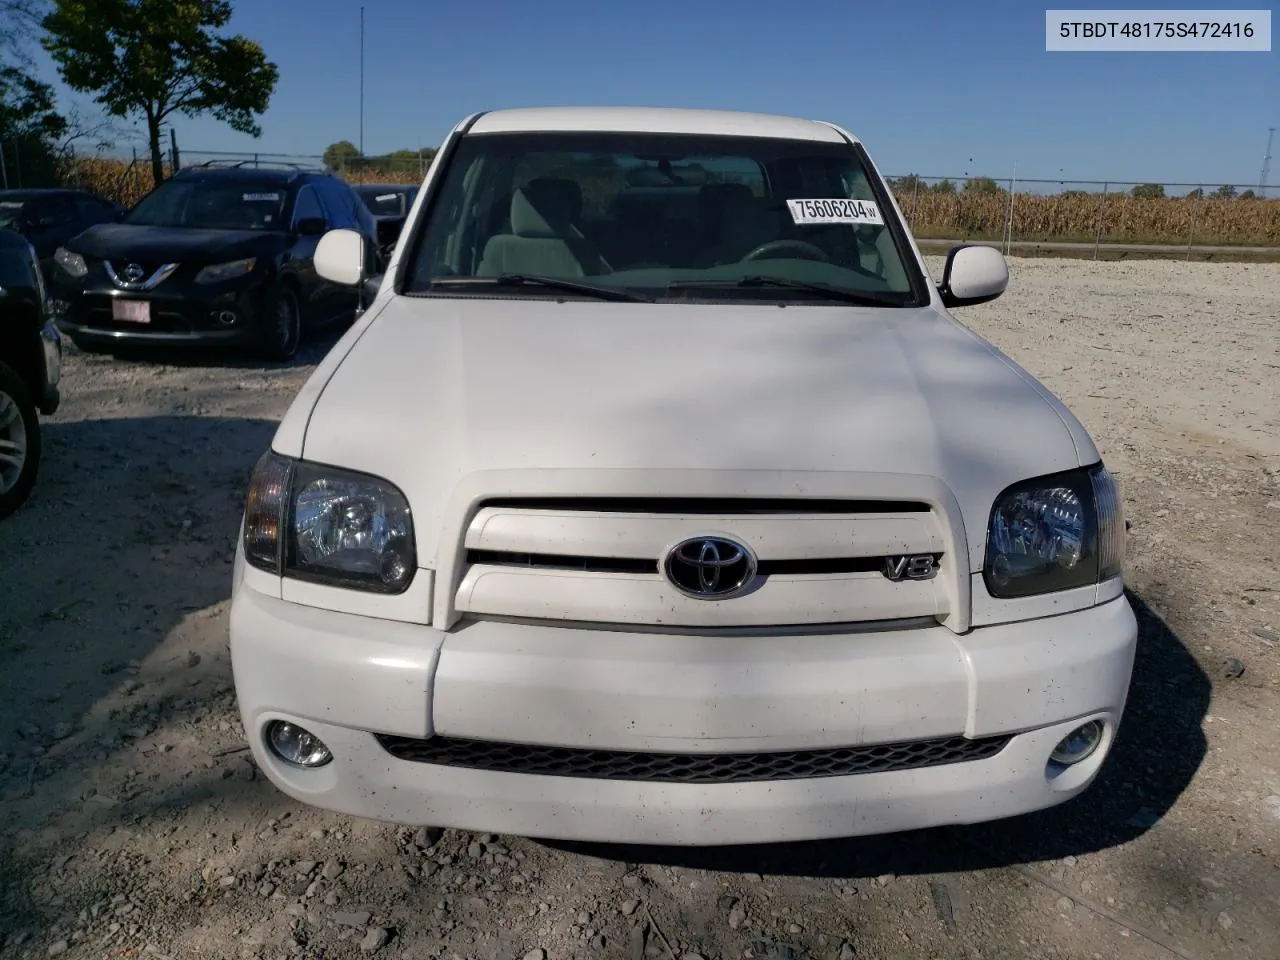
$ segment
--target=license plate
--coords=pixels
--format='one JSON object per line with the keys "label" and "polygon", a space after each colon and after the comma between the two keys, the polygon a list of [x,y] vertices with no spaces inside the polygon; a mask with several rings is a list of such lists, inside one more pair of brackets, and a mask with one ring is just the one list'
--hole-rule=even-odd
{"label": "license plate", "polygon": [[146,324],[151,323],[150,306],[150,301],[114,299],[112,303],[112,310],[113,320]]}

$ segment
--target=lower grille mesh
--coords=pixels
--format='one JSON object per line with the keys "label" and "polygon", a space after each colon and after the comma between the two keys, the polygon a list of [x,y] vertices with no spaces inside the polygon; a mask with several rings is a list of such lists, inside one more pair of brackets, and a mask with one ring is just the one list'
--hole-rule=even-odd
{"label": "lower grille mesh", "polygon": [[907,770],[985,759],[996,756],[1010,740],[1007,736],[973,739],[955,737],[900,743],[799,751],[705,755],[630,752],[566,748],[436,737],[424,740],[378,734],[378,741],[391,756],[407,761],[501,772],[594,779],[702,784],[792,780]]}

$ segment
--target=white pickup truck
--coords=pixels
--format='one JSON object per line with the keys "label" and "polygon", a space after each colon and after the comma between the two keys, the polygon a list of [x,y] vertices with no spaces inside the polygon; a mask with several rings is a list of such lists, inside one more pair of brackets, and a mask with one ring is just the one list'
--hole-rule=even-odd
{"label": "white pickup truck", "polygon": [[[1129,686],[1138,628],[1120,579],[1126,532],[1118,492],[1086,430],[1048,390],[947,311],[1000,296],[1009,278],[1002,256],[984,245],[954,249],[935,284],[892,196],[858,139],[833,124],[784,117],[675,109],[551,108],[472,115],[451,132],[415,201],[375,299],[303,386],[252,476],[234,574],[231,649],[240,710],[255,760],[275,786],[301,801],[371,819],[552,838],[701,845],[846,836],[1008,817],[1063,802],[1091,784],[1114,741]],[[365,283],[361,237],[339,229],[321,238],[315,268],[333,283]]]}

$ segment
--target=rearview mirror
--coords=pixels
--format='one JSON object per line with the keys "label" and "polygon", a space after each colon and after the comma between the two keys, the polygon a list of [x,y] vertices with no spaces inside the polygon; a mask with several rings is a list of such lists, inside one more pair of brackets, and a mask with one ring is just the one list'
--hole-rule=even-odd
{"label": "rearview mirror", "polygon": [[984,245],[954,247],[949,251],[939,289],[944,305],[949,308],[978,304],[994,300],[1002,294],[1007,287],[1009,277],[1007,263],[998,249]]}
{"label": "rearview mirror", "polygon": [[364,254],[366,246],[366,240],[359,232],[347,229],[336,229],[323,234],[314,253],[313,262],[317,274],[327,280],[345,286],[358,286],[364,277]]}
{"label": "rearview mirror", "polygon": [[327,228],[327,224],[323,217],[306,217],[297,221],[295,229],[300,235],[307,236],[318,236],[324,234]]}

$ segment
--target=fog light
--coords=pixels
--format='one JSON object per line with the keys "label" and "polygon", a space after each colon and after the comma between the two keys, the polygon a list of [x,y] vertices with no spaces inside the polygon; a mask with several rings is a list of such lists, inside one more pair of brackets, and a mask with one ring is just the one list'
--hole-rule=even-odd
{"label": "fog light", "polygon": [[316,768],[326,764],[332,760],[332,755],[327,746],[317,737],[305,729],[295,724],[279,720],[273,720],[266,727],[264,738],[268,747],[278,758],[291,765],[308,768]]}
{"label": "fog light", "polygon": [[1094,719],[1078,727],[1060,741],[1051,754],[1051,761],[1067,766],[1081,762],[1092,754],[1101,742],[1104,728],[1102,721]]}

